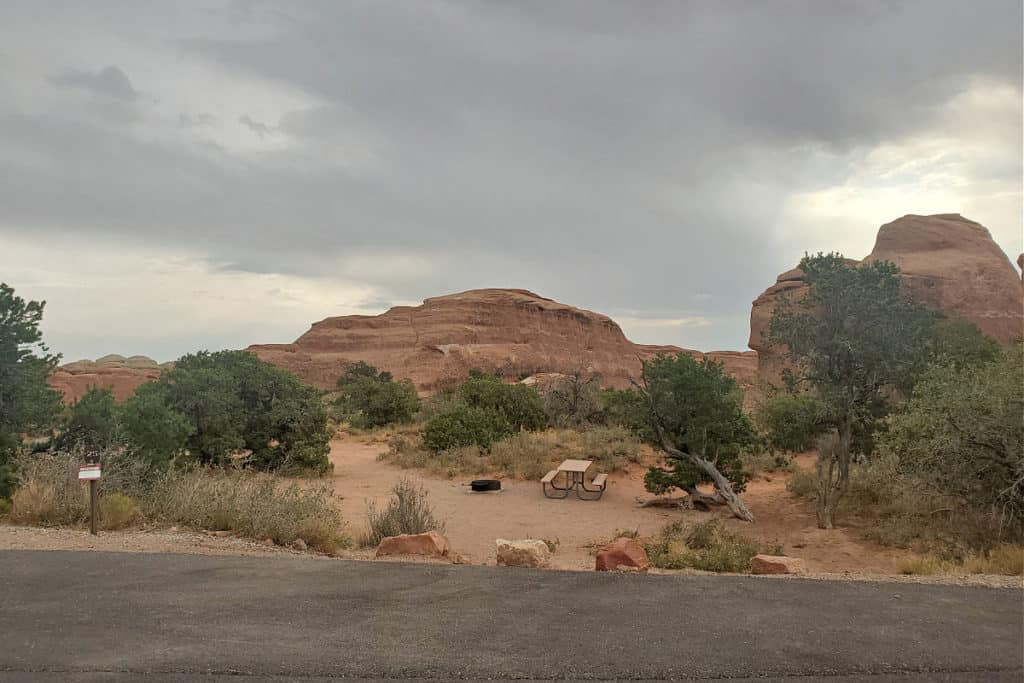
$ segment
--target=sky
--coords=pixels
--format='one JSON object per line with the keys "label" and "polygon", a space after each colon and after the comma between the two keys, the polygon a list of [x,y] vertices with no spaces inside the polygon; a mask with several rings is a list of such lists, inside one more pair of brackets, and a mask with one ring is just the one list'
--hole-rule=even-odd
{"label": "sky", "polygon": [[433,296],[482,287],[518,287],[614,317],[632,340],[708,350],[745,348],[751,301],[806,252],[837,251],[856,259],[870,253],[878,226],[906,214],[958,213],[985,224],[1013,261],[1022,247],[1022,12],[1020,0],[686,1],[523,0],[515,2],[416,0],[61,2],[6,0],[0,5],[0,278],[26,298],[47,300],[44,339],[68,361],[116,353],[170,360],[190,351],[292,341],[316,321],[333,315],[372,314]]}

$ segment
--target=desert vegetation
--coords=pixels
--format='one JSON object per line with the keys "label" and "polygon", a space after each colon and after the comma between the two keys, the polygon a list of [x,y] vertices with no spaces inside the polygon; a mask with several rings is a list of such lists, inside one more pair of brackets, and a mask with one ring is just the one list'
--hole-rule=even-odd
{"label": "desert vegetation", "polygon": [[758,554],[782,555],[782,548],[777,544],[763,545],[737,532],[726,529],[717,520],[708,520],[687,526],[679,522],[670,523],[663,528],[659,536],[644,543],[644,547],[652,566],[664,569],[679,569],[688,568],[716,572],[742,573],[750,571],[752,558]]}

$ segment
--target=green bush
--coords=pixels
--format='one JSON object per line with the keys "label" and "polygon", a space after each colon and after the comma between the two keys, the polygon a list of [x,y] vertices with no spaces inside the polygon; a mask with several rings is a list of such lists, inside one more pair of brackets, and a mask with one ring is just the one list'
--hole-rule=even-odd
{"label": "green bush", "polygon": [[124,528],[135,521],[139,513],[135,501],[130,497],[122,493],[115,492],[101,497],[99,505],[100,509],[100,521],[104,529],[115,530]]}
{"label": "green bush", "polygon": [[470,407],[495,413],[511,426],[512,431],[544,429],[547,421],[541,397],[534,388],[521,384],[508,384],[493,375],[472,371],[468,380],[459,387],[456,393],[461,402]]}
{"label": "green bush", "polygon": [[9,499],[5,498],[0,498],[0,518],[7,516],[10,512],[11,508],[11,503]]}
{"label": "green bush", "polygon": [[296,376],[243,351],[223,351],[215,353],[203,352],[182,357],[146,391],[160,397],[168,407],[188,420],[192,429],[185,443],[190,457],[203,465],[222,465],[241,453],[248,451],[244,464],[256,469],[293,472],[308,471],[323,473],[332,468],[327,457],[330,437],[320,392],[298,380]]}
{"label": "green bush", "polygon": [[768,551],[778,555],[782,551],[778,546],[764,547],[753,540],[724,528],[715,520],[708,520],[688,528],[679,522],[666,525],[658,538],[644,545],[652,566],[665,569],[680,569],[688,567],[705,571],[738,573],[750,571],[752,558],[757,554]]}
{"label": "green bush", "polygon": [[493,410],[458,403],[433,416],[425,426],[423,444],[434,453],[460,447],[475,446],[489,450],[494,442],[511,435],[516,431],[513,425],[501,414]]}
{"label": "green bush", "polygon": [[392,490],[392,496],[383,510],[379,510],[374,502],[368,502],[367,515],[370,532],[364,541],[364,545],[378,545],[383,538],[406,534],[417,534],[432,531],[443,532],[445,525],[435,515],[427,499],[426,491],[406,480],[401,480]]}
{"label": "green bush", "polygon": [[414,385],[410,380],[395,381],[389,372],[380,372],[374,367],[360,361],[338,379],[339,396],[335,404],[339,416],[358,428],[370,428],[399,423],[410,423],[420,407],[420,401]]}
{"label": "green bush", "polygon": [[55,442],[56,447],[61,450],[79,449],[94,450],[106,449],[119,442],[119,421],[118,408],[112,392],[109,388],[92,387],[81,398],[69,407],[67,417]]}
{"label": "green bush", "polygon": [[811,450],[814,446],[816,439],[829,427],[829,416],[825,404],[809,394],[798,394],[782,393],[763,401],[755,411],[755,421],[766,436],[768,446],[772,451],[799,452]]}
{"label": "green bush", "polygon": [[196,428],[186,416],[173,408],[165,401],[159,386],[148,382],[140,386],[120,407],[120,417],[123,428],[125,445],[136,458],[155,466],[166,466],[176,457],[184,454],[190,437],[194,434]]}

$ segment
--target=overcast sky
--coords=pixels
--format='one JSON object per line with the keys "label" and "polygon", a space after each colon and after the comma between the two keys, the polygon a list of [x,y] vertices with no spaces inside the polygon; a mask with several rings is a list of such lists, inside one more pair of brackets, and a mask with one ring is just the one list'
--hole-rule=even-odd
{"label": "overcast sky", "polygon": [[285,2],[53,2],[5,0],[0,7],[0,277],[24,296],[47,300],[45,338],[67,361],[113,353],[171,359],[189,351],[292,341],[314,321],[336,314],[373,313],[435,295],[481,287],[518,287],[615,317],[634,341],[708,349],[744,349],[751,300],[806,251],[838,250],[857,259],[870,252],[878,226],[907,213],[959,212],[986,225],[1013,260],[1022,249],[1022,14],[1020,0],[582,1],[451,2],[441,0]]}

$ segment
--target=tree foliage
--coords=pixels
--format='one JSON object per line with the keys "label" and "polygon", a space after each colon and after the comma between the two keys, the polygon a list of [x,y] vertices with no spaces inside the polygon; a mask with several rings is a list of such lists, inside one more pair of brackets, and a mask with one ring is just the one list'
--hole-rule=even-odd
{"label": "tree foliage", "polygon": [[[184,356],[144,393],[150,410],[156,410],[151,404],[159,399],[170,409],[188,420],[191,429],[185,441],[189,456],[205,464],[223,464],[241,451],[249,451],[244,464],[260,469],[326,471],[331,467],[327,457],[329,442],[325,413],[318,390],[304,384],[295,376],[243,351],[222,351],[214,353],[201,352]],[[171,424],[161,434],[168,437],[161,447],[176,450],[176,440],[184,430],[183,424]],[[179,420],[166,412],[164,417],[172,423]]]}
{"label": "tree foliage", "polygon": [[48,387],[45,379],[59,361],[59,355],[51,354],[42,342],[42,334],[39,328],[45,306],[43,301],[27,301],[15,295],[14,288],[0,282],[0,499],[9,496],[15,483],[14,458],[21,444],[21,434],[49,428],[60,403],[60,395]]}
{"label": "tree foliage", "polygon": [[809,390],[824,407],[838,438],[833,447],[819,451],[826,460],[819,468],[823,478],[818,503],[818,525],[831,529],[836,506],[848,489],[851,453],[870,451],[870,437],[887,411],[887,397],[912,385],[935,340],[934,331],[939,315],[910,300],[902,293],[898,267],[888,262],[851,264],[837,254],[806,256],[799,263],[809,290],[799,301],[781,300],[769,325],[768,343],[784,346],[790,367],[785,371],[786,386],[792,391]]}
{"label": "tree foliage", "polygon": [[[743,491],[747,478],[740,460],[741,451],[756,441],[756,435],[749,421],[742,411],[742,394],[734,380],[724,372],[721,365],[707,359],[698,362],[685,353],[674,357],[662,356],[644,363],[642,396],[646,402],[652,440],[668,455],[668,469],[652,467],[645,478],[645,486],[657,495],[677,487],[686,491],[698,502],[724,502],[732,507],[735,514],[745,519],[753,518],[735,494]],[[707,483],[715,484],[716,497],[699,496],[696,486]]]}
{"label": "tree foliage", "polygon": [[599,377],[582,369],[577,369],[550,382],[543,390],[542,398],[547,419],[550,424],[561,427],[578,427],[603,422],[603,409]]}
{"label": "tree foliage", "polygon": [[807,451],[814,447],[816,439],[830,427],[832,420],[826,405],[809,393],[796,394],[783,392],[767,398],[759,404],[753,413],[758,426],[765,436],[768,448],[772,451],[795,452]]}
{"label": "tree foliage", "polygon": [[69,407],[66,418],[63,422],[60,433],[55,440],[56,447],[61,450],[85,449],[89,451],[96,451],[108,449],[118,443],[120,436],[118,407],[110,388],[92,387],[79,399]]}
{"label": "tree foliage", "polygon": [[396,382],[388,371],[379,371],[373,366],[360,361],[348,369],[338,380],[339,397],[335,405],[339,412],[343,416],[354,426],[362,428],[382,426],[397,423],[410,423],[419,409],[420,401],[414,385],[407,379]]}
{"label": "tree foliage", "polygon": [[456,448],[475,445],[488,451],[494,442],[513,435],[516,431],[512,424],[500,414],[495,411],[458,402],[431,417],[425,426],[423,442],[425,446],[435,453]]}
{"label": "tree foliage", "polygon": [[508,422],[515,431],[543,429],[546,425],[546,417],[541,397],[535,389],[523,384],[508,384],[497,376],[472,370],[468,380],[459,387],[456,393],[458,399],[468,406],[495,413]]}
{"label": "tree foliage", "polygon": [[992,362],[979,366],[935,365],[918,383],[911,398],[904,407],[890,417],[887,429],[880,435],[880,451],[897,456],[901,470],[927,483],[937,491],[955,496],[972,506],[991,509],[1020,537],[1024,523],[1024,348],[1019,344]]}
{"label": "tree foliage", "polygon": [[194,433],[194,426],[185,415],[171,407],[164,401],[158,384],[148,383],[139,386],[134,393],[120,407],[121,434],[125,446],[132,455],[151,466],[164,468],[177,457],[185,454],[189,437]]}

